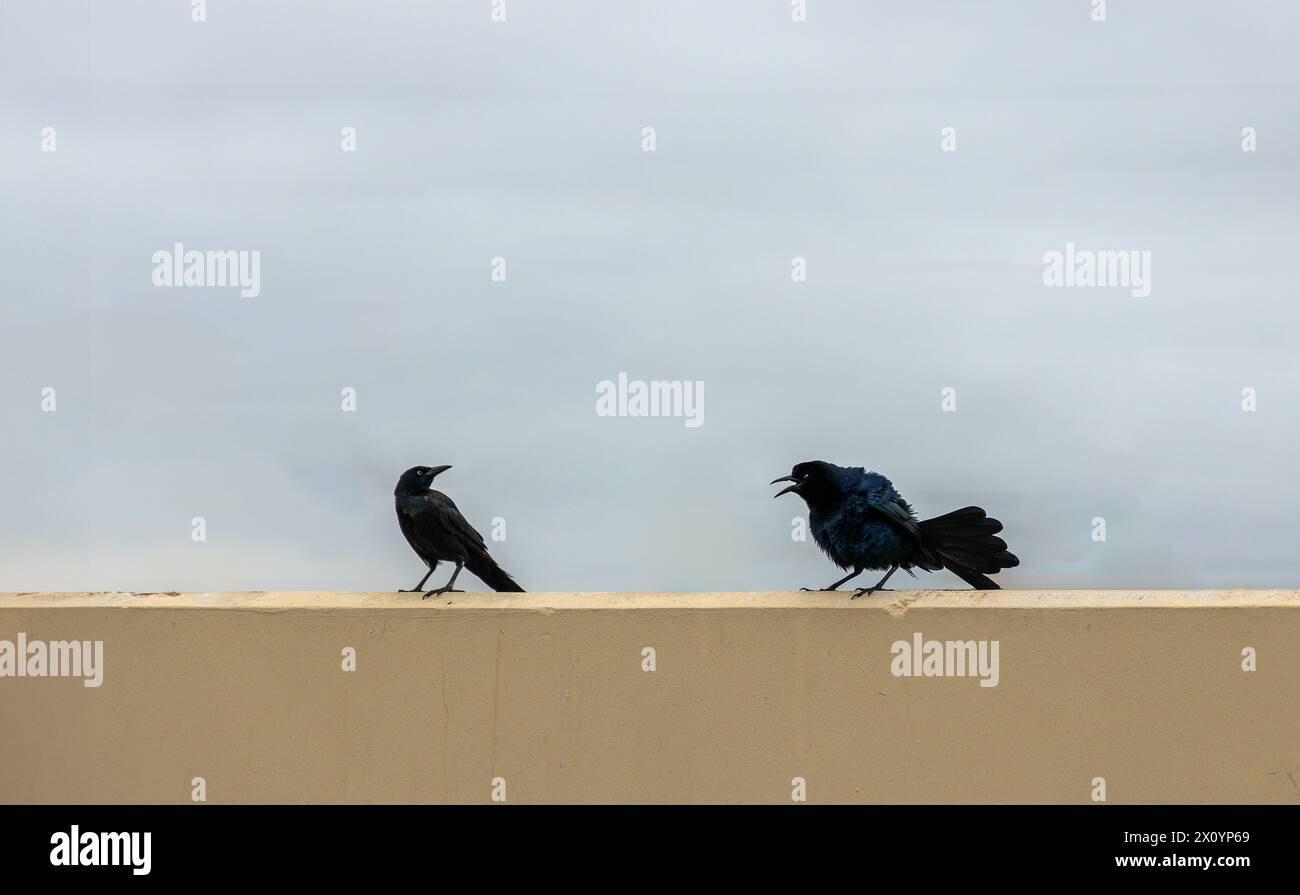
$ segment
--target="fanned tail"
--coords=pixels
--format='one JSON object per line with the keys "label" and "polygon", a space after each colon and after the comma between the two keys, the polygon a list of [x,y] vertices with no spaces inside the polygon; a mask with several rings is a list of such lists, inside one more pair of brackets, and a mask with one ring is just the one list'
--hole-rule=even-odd
{"label": "fanned tail", "polygon": [[969,506],[938,517],[918,522],[919,527],[926,538],[927,546],[941,561],[943,566],[977,589],[999,589],[999,585],[986,576],[1020,564],[1018,557],[1008,551],[1006,542],[996,534],[1004,528],[999,521],[988,516],[981,507]]}

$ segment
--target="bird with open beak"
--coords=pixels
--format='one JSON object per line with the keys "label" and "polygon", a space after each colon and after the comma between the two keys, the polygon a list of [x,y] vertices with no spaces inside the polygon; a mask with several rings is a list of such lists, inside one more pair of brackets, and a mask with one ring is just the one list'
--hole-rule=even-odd
{"label": "bird with open beak", "polygon": [[1003,529],[999,521],[988,516],[982,508],[971,506],[932,519],[920,520],[886,477],[859,467],[841,467],[825,461],[810,461],[794,465],[791,474],[774,479],[770,484],[791,483],[773,497],[795,492],[809,508],[809,527],[817,544],[836,565],[850,573],[822,590],[834,590],[867,569],[888,571],[876,585],[856,590],[853,598],[879,590],[900,567],[911,574],[914,567],[932,571],[946,568],[977,589],[998,589],[998,585],[986,575],[1019,565],[1019,558],[1007,551],[1006,542],[995,534]]}

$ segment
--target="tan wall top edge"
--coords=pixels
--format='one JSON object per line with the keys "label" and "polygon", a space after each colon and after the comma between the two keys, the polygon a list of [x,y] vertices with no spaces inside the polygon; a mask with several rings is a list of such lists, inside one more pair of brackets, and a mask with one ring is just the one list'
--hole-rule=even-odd
{"label": "tan wall top edge", "polygon": [[221,609],[267,611],[300,610],[408,610],[463,609],[548,612],[558,610],[622,609],[683,610],[734,609],[849,609],[861,611],[884,610],[895,614],[920,608],[1014,609],[1300,607],[1300,590],[1012,590],[990,591],[955,590],[951,591],[888,591],[850,601],[851,592],[689,593],[543,593],[512,594],[478,593],[450,594],[421,600],[419,595],[388,592],[323,592],[139,593],[126,592],[62,593],[48,592],[0,593],[0,609],[76,608],[191,609]]}

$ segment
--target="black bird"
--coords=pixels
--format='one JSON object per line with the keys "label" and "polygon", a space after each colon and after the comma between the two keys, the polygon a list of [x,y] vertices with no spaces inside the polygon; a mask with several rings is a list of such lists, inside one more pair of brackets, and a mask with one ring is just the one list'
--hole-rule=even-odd
{"label": "black bird", "polygon": [[483,537],[465,520],[450,497],[431,488],[433,478],[452,467],[445,465],[433,467],[419,466],[407,470],[400,478],[394,491],[396,510],[401,530],[410,545],[430,569],[416,586],[407,592],[420,592],[439,561],[454,562],[456,567],[449,580],[443,587],[427,592],[425,596],[456,592],[454,584],[462,567],[466,567],[486,584],[497,592],[524,592],[522,588],[489,556]]}
{"label": "black bird", "polygon": [[809,509],[809,525],[818,545],[836,565],[851,573],[822,590],[834,590],[866,569],[889,570],[875,586],[857,589],[853,598],[879,590],[900,567],[915,577],[912,567],[933,571],[946,568],[977,589],[999,589],[986,575],[1019,565],[1019,558],[1007,551],[1007,543],[997,535],[1003,525],[974,505],[931,519],[918,521],[913,510],[885,476],[856,467],[841,467],[823,460],[795,464],[791,474],[772,481],[793,483],[774,496],[792,492],[803,498]]}

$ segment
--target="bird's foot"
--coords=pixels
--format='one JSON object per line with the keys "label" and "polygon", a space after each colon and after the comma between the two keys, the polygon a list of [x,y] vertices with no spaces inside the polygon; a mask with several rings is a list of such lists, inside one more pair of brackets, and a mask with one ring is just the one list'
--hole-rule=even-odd
{"label": "bird's foot", "polygon": [[813,588],[803,587],[799,591],[806,592],[834,592],[838,590],[836,587]]}
{"label": "bird's foot", "polygon": [[893,589],[878,587],[867,587],[863,588],[858,588],[850,599],[853,600],[861,596],[868,595],[881,591],[888,591]]}
{"label": "bird's foot", "polygon": [[446,587],[436,589],[426,592],[421,599],[426,599],[431,596],[436,596],[451,593],[463,593],[463,590]]}
{"label": "bird's foot", "polygon": [[408,593],[421,592],[419,588],[405,589],[400,589],[400,588],[396,591],[399,593]]}

